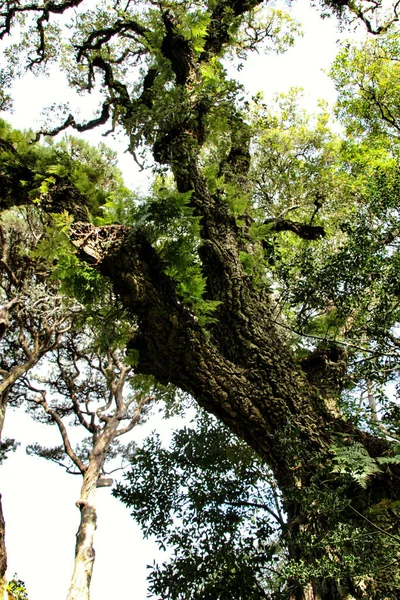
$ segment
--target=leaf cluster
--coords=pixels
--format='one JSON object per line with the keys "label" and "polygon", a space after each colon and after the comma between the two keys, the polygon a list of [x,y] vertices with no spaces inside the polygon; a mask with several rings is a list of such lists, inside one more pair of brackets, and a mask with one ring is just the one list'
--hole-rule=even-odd
{"label": "leaf cluster", "polygon": [[161,565],[155,565],[149,577],[150,591],[162,598],[255,598],[264,597],[273,577],[268,568],[268,563],[274,555],[278,564],[282,552],[277,538],[280,516],[279,501],[273,490],[274,483],[268,470],[251,451],[209,416],[198,414],[191,427],[186,427],[173,433],[170,447],[166,450],[157,434],[152,434],[137,451],[126,476],[127,484],[118,484],[114,494],[130,508],[132,515],[142,528],[145,536],[154,535],[159,546],[172,552],[171,558]]}

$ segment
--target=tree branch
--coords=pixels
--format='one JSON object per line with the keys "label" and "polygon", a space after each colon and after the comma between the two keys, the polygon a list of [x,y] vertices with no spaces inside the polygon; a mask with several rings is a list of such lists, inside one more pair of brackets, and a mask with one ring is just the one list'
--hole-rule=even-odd
{"label": "tree branch", "polygon": [[305,240],[316,240],[325,237],[325,229],[321,226],[316,226],[280,218],[271,218],[264,221],[264,224],[270,226],[270,231],[278,233],[280,232],[287,231],[294,233],[301,238]]}
{"label": "tree branch", "polygon": [[38,131],[32,141],[32,143],[38,142],[42,136],[48,136],[53,137],[70,126],[80,132],[83,132],[94,128],[107,122],[110,117],[110,103],[106,101],[103,103],[100,116],[89,121],[83,124],[76,123],[74,116],[70,114],[62,125],[50,130],[42,130]]}
{"label": "tree branch", "polygon": [[64,425],[61,418],[56,411],[49,406],[46,399],[46,390],[40,390],[34,387],[28,382],[27,387],[32,391],[39,394],[39,397],[30,401],[42,406],[45,411],[52,419],[56,424],[61,435],[66,453],[82,474],[83,475],[87,469],[87,467],[79,458],[74,451],[71,445],[66,427]]}
{"label": "tree branch", "polygon": [[118,437],[132,430],[136,426],[139,421],[142,414],[143,407],[151,401],[155,400],[155,395],[145,396],[141,398],[138,402],[137,406],[131,419],[129,424],[123,428],[117,431],[115,437]]}

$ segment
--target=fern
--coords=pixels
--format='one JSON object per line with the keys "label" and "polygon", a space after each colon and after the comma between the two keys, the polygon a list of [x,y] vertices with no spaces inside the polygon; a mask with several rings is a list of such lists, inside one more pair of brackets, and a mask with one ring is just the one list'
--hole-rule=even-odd
{"label": "fern", "polygon": [[145,231],[149,239],[157,249],[164,262],[166,274],[175,281],[178,292],[187,306],[197,318],[202,326],[216,321],[211,316],[219,302],[210,302],[204,299],[206,283],[198,256],[198,249],[200,242],[200,218],[193,214],[193,208],[190,203],[192,192],[178,193],[173,182],[165,178],[158,178],[153,187],[154,195],[137,208],[132,213],[133,220],[130,224],[133,232],[139,228]]}
{"label": "fern", "polygon": [[387,464],[400,464],[400,455],[394,455],[396,456],[386,457],[380,457],[376,459],[377,463],[382,464],[380,465]]}
{"label": "fern", "polygon": [[210,22],[211,18],[209,13],[195,12],[197,13],[189,13],[187,20],[187,25],[190,31],[190,37],[194,51],[199,53],[203,52],[207,32]]}
{"label": "fern", "polygon": [[355,442],[349,446],[339,446],[333,445],[330,449],[334,456],[333,460],[335,464],[333,472],[348,476],[360,485],[361,487],[366,488],[368,479],[381,471],[376,460],[371,457],[361,443]]}

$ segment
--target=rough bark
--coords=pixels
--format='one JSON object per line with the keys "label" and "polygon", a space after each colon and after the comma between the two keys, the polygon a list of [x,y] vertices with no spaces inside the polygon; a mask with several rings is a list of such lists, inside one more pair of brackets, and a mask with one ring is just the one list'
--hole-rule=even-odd
{"label": "rough bark", "polygon": [[[237,224],[222,193],[210,190],[202,174],[199,153],[205,138],[204,119],[211,105],[202,98],[193,103],[201,65],[219,54],[232,38],[233,25],[242,14],[260,4],[258,0],[221,0],[215,2],[203,51],[197,59],[189,41],[180,35],[171,13],[165,11],[161,16],[165,33],[159,51],[170,63],[173,76],[169,84],[179,86],[181,101],[186,95],[188,118],[183,120],[181,106],[175,107],[178,118],[159,122],[150,137],[154,159],[172,170],[179,193],[191,192],[191,205],[195,215],[201,219],[201,241],[199,256],[207,283],[206,298],[220,303],[215,315],[217,322],[204,331],[191,309],[178,294],[174,281],[165,274],[165,266],[143,232],[120,226],[96,227],[88,223],[76,223],[72,228],[71,239],[82,258],[110,278],[120,300],[137,321],[138,329],[129,346],[138,352],[137,371],[153,375],[163,383],[171,382],[192,395],[205,409],[214,414],[253,448],[271,467],[282,491],[289,520],[287,536],[291,558],[311,564],[319,551],[302,550],[297,541],[307,529],[319,536],[329,527],[311,506],[310,495],[317,471],[323,470],[326,492],[334,495],[339,485],[330,468],[332,457],[331,447],[339,435],[345,440],[362,444],[372,458],[379,457],[391,451],[387,443],[356,428],[334,409],[334,401],[340,390],[345,358],[318,354],[318,369],[312,360],[299,364],[274,319],[268,290],[259,287],[245,271],[240,258],[241,251],[250,244],[248,234],[249,217],[245,215],[242,226]],[[394,536],[398,535],[398,521],[392,518],[390,531],[386,531],[379,519],[367,526],[365,512],[384,501],[400,501],[400,468],[391,464],[371,479],[365,489],[350,485],[343,493],[352,504],[339,513],[344,522]],[[79,502],[82,518],[77,538],[77,589],[82,589],[90,580],[93,557],[92,541],[96,523],[95,509],[92,505],[94,477],[88,475]],[[248,137],[244,120],[232,105],[231,149],[219,172],[238,184],[238,194],[248,190],[247,174],[250,162]],[[313,598],[325,600],[363,595],[350,581],[313,577],[311,583],[292,582],[291,600]],[[114,79],[112,65],[96,55],[91,59],[89,50],[101,48],[100,37],[89,37],[91,42],[81,47],[88,53],[89,69],[100,68],[114,103],[127,115],[133,103],[126,88]],[[281,219],[270,226],[277,231],[289,230],[306,239],[316,239],[325,235],[322,228]],[[155,69],[146,89],[150,100],[146,106],[152,107],[152,85],[158,73]],[[13,183],[0,181],[0,191],[7,200]],[[13,178],[29,181],[29,173],[22,177],[18,171]],[[346,2],[328,2],[332,6],[344,6]],[[20,194],[17,186],[14,203],[19,203]],[[378,550],[378,544],[371,540],[371,551]],[[66,188],[64,202],[67,207],[69,192]],[[68,600],[78,597],[71,590]]]}
{"label": "rough bark", "polygon": [[[76,224],[72,238],[83,258],[96,263],[102,272],[112,279],[116,292],[124,305],[139,318],[139,332],[130,343],[139,353],[138,371],[156,376],[163,383],[171,382],[193,395],[203,407],[214,414],[243,439],[271,466],[285,498],[285,507],[288,514],[290,535],[293,540],[292,558],[303,559],[294,540],[308,527],[318,530],[315,524],[306,521],[315,517],[300,503],[298,491],[308,487],[316,470],[331,460],[330,446],[335,442],[335,435],[344,434],[350,439],[362,443],[372,457],[380,456],[388,451],[386,443],[359,430],[329,409],[329,393],[333,391],[324,387],[330,375],[321,362],[319,377],[312,376],[300,367],[270,317],[268,298],[265,293],[254,289],[250,280],[241,270],[240,262],[236,260],[234,246],[210,241],[210,260],[204,252],[208,265],[209,283],[213,297],[225,300],[219,312],[219,323],[213,328],[211,337],[199,326],[194,315],[181,302],[171,281],[163,272],[163,265],[155,251],[140,232],[133,233],[120,226],[96,228],[88,224]],[[399,469],[395,466],[373,479],[365,491],[354,486],[347,491],[358,514],[348,510],[345,519],[357,526],[364,522],[361,513],[382,500],[399,499]],[[350,588],[341,583],[343,595],[336,582],[314,581],[315,596],[322,599],[345,598]],[[294,598],[306,598],[301,589]],[[318,379],[322,381],[320,388],[315,386]],[[335,494],[335,484],[332,479],[332,493]]]}
{"label": "rough bark", "polygon": [[6,591],[7,583],[5,575],[7,567],[7,557],[5,541],[5,522],[3,514],[2,505],[2,497],[0,493],[0,600],[6,599]]}

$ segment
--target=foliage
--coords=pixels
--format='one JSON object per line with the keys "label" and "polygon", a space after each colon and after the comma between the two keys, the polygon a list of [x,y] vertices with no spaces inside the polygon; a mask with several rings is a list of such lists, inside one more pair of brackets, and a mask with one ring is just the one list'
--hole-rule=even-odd
{"label": "foliage", "polygon": [[136,204],[124,204],[124,212],[120,211],[117,203],[110,201],[106,206],[106,219],[117,220],[123,224],[131,226],[133,232],[139,229],[145,232],[148,240],[156,247],[165,265],[165,273],[175,281],[178,293],[186,303],[193,311],[201,325],[206,325],[215,321],[212,316],[213,311],[217,308],[218,302],[208,301],[204,299],[206,283],[197,254],[198,248],[201,242],[200,233],[200,218],[194,215],[194,209],[190,205],[191,193],[178,193],[172,181],[165,177],[158,177],[153,184],[151,196],[141,199],[137,198]]}
{"label": "foliage", "polygon": [[7,591],[9,600],[28,600],[28,596],[25,584],[22,580],[18,579],[16,575],[14,575],[13,579],[9,581],[7,587]]}
{"label": "foliage", "polygon": [[[56,143],[49,137],[44,144],[32,144],[32,132],[21,132],[14,130],[5,121],[0,120],[0,137],[2,141],[0,148],[0,162],[2,173],[2,203],[6,201],[9,193],[7,182],[12,182],[14,195],[17,190],[21,196],[20,203],[34,202],[39,205],[47,206],[52,190],[59,185],[73,185],[79,194],[77,201],[85,204],[88,210],[86,217],[100,215],[100,209],[110,195],[125,195],[129,193],[123,185],[120,171],[116,167],[116,154],[103,144],[96,148],[84,141],[67,135],[61,142]],[[59,212],[60,207],[53,201],[53,212]]]}
{"label": "foliage", "polygon": [[[259,95],[250,101],[241,85],[228,75],[225,59],[234,55],[240,59],[272,42],[278,52],[292,43],[298,26],[280,10],[265,11],[258,0],[118,3],[111,6],[103,1],[84,10],[79,1],[8,7],[0,17],[0,38],[9,32],[17,17],[29,13],[18,51],[12,44],[6,52],[9,62],[0,77],[6,85],[19,70],[18,57],[38,71],[54,60],[67,72],[70,85],[81,93],[101,91],[101,109],[83,124],[64,107],[50,111],[54,120],[34,139],[72,127],[81,132],[110,122],[111,132],[122,130],[136,163],[150,163],[154,172],[154,185],[144,198],[125,189],[117,173],[107,168],[99,155],[82,146],[30,145],[27,137],[2,126],[0,196],[2,206],[37,204],[24,213],[41,222],[39,239],[34,238],[27,255],[43,295],[53,283],[60,310],[77,298],[81,304],[72,337],[61,331],[53,345],[54,373],[43,379],[25,376],[12,388],[11,399],[25,396],[61,428],[62,419],[76,416],[95,439],[103,423],[124,419],[128,413],[109,415],[108,392],[116,393],[116,377],[137,370],[182,387],[245,439],[272,467],[284,498],[285,514],[266,464],[214,422],[201,418],[196,429],[177,432],[168,451],[155,435],[135,454],[128,486],[120,486],[117,493],[132,509],[146,534],[155,533],[160,546],[173,547],[172,559],[152,571],[151,590],[162,597],[229,597],[308,596],[377,598],[397,594],[399,468],[397,447],[399,416],[397,397],[388,398],[388,383],[398,385],[399,355],[398,223],[399,169],[398,138],[398,37],[392,16],[374,31],[385,35],[358,48],[347,44],[332,69],[339,91],[339,115],[347,130],[333,131],[325,104],[312,116],[299,108],[299,91],[293,90],[267,107]],[[375,3],[327,1],[324,5],[361,19],[371,33]],[[95,248],[95,264],[84,264],[75,239],[80,230]],[[81,473],[86,473],[82,460],[90,455],[87,442],[74,452],[63,439],[65,452]],[[24,309],[5,343],[15,358],[15,341],[22,339]],[[64,31],[53,17],[79,5],[74,22]],[[62,452],[38,446],[32,449],[59,462]],[[99,272],[108,274],[120,296],[121,308]],[[4,267],[5,293],[16,285]],[[138,390],[153,385],[140,379]],[[25,224],[14,229],[29,236]],[[18,358],[30,352],[18,347]],[[36,302],[28,295],[28,310]]]}
{"label": "foliage", "polygon": [[380,470],[375,460],[368,454],[363,446],[357,442],[349,446],[333,446],[331,449],[334,454],[334,461],[335,465],[332,472],[348,475],[360,485],[365,488],[367,487],[368,478],[373,475],[379,472]]}
{"label": "foliage", "polygon": [[2,378],[1,393],[3,398],[7,398],[9,388],[15,383],[15,371],[19,372],[17,379],[37,364],[44,355],[55,347],[63,333],[67,331],[80,309],[79,305],[60,295],[59,282],[49,279],[50,271],[45,261],[34,255],[40,235],[45,226],[39,212],[33,207],[23,207],[3,212],[0,221],[2,260],[0,268],[0,300],[2,304],[4,330],[2,331],[0,365]]}
{"label": "foliage", "polygon": [[248,448],[212,418],[203,413],[198,413],[190,426],[174,432],[169,449],[165,448],[157,434],[147,438],[131,460],[131,469],[125,476],[127,484],[117,484],[114,494],[130,508],[132,516],[141,526],[145,536],[154,536],[161,549],[167,548],[172,556],[160,565],[154,565],[149,577],[150,591],[161,598],[264,598],[276,579],[279,566],[285,555],[278,533],[284,525],[279,496],[270,472]]}
{"label": "foliage", "polygon": [[346,126],[350,134],[358,136],[369,135],[371,141],[376,137],[386,136],[398,138],[400,133],[399,94],[400,94],[399,83],[400,67],[399,63],[400,43],[398,30],[392,29],[385,35],[368,39],[363,43],[358,45],[349,42],[342,47],[333,65],[331,73],[339,93],[337,112],[339,117]]}
{"label": "foliage", "polygon": [[19,444],[13,439],[5,438],[0,441],[0,465],[1,465],[3,461],[7,459],[7,453],[10,452],[14,452],[18,446]]}

